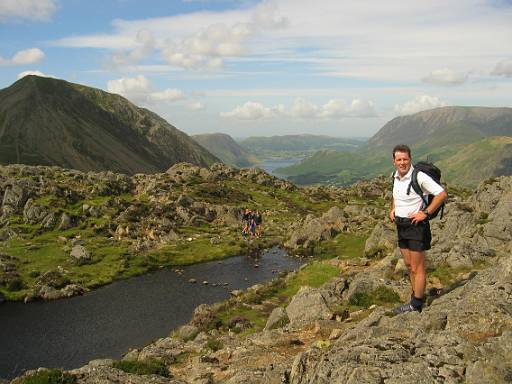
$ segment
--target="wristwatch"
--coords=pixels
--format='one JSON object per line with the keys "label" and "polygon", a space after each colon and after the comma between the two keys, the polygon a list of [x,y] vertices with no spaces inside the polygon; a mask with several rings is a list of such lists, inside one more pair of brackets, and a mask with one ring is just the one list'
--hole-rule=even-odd
{"label": "wristwatch", "polygon": [[430,213],[426,207],[423,211],[426,215],[428,220],[430,217]]}

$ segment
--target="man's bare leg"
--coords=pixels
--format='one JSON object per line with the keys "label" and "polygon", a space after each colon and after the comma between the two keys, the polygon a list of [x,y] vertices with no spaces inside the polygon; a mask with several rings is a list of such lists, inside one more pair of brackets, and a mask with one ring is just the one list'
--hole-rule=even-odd
{"label": "man's bare leg", "polygon": [[400,251],[402,255],[404,260],[404,264],[405,264],[409,272],[409,277],[411,285],[411,288],[414,295],[414,276],[412,272],[411,263],[411,254],[409,249],[404,248],[400,248]]}
{"label": "man's bare leg", "polygon": [[425,256],[425,251],[415,251],[409,250],[410,263],[411,267],[410,269],[412,278],[411,279],[412,286],[415,297],[422,300],[424,295],[426,284]]}

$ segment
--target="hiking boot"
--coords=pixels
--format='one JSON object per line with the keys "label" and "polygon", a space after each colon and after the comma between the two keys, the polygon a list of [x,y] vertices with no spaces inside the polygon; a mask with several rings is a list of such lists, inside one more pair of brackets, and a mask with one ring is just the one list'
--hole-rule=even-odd
{"label": "hiking boot", "polygon": [[396,315],[404,313],[418,311],[416,312],[421,312],[421,308],[416,308],[409,303],[405,304],[404,304],[395,308],[394,309],[393,311]]}

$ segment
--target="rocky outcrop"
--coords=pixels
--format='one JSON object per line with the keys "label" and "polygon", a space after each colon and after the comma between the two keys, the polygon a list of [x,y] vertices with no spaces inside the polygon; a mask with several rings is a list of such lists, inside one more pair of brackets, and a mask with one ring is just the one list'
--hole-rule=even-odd
{"label": "rocky outcrop", "polygon": [[284,243],[285,247],[295,249],[300,247],[304,248],[308,248],[320,241],[330,239],[339,233],[347,229],[349,225],[344,213],[339,207],[334,206],[321,216],[317,218],[312,215],[307,215],[303,222],[299,223],[297,228],[292,232],[290,238]]}
{"label": "rocky outcrop", "polygon": [[[443,382],[464,383],[490,382],[503,383],[509,382],[512,369],[512,348],[510,343],[512,335],[511,311],[512,307],[512,259],[504,256],[495,266],[479,273],[464,285],[441,297],[421,313],[411,313],[389,318],[383,309],[377,310],[366,320],[349,329],[326,350],[316,348],[310,349],[297,356],[292,366],[290,383],[313,383],[352,382],[356,383],[391,382]],[[493,347],[495,352],[490,352]]]}

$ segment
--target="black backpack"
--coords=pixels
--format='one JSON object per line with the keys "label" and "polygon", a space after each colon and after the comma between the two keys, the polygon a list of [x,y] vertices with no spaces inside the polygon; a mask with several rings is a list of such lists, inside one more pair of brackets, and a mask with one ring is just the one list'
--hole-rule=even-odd
{"label": "black backpack", "polygon": [[[442,185],[440,180],[441,178],[441,170],[432,163],[420,161],[414,165],[414,167],[410,183],[407,190],[407,194],[409,196],[411,188],[421,197],[424,203],[425,209],[432,201],[435,195],[429,194],[424,196],[423,192],[418,182],[417,177],[418,172],[422,172],[426,174],[432,178],[437,184]],[[435,211],[431,212],[429,219],[432,219],[438,216],[440,212],[440,218],[444,217],[443,216],[445,203],[444,201]],[[393,174],[393,180],[394,182],[395,171]]]}

